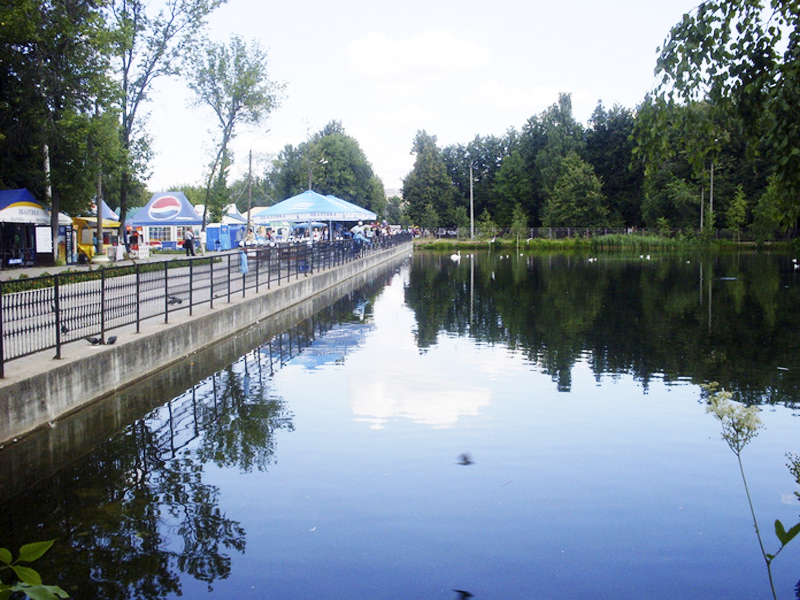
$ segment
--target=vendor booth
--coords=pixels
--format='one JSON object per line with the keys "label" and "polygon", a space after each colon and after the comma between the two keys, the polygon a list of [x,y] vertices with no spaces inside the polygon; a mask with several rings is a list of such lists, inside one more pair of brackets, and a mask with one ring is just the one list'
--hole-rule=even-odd
{"label": "vendor booth", "polygon": [[[50,214],[26,188],[13,190],[0,190],[0,268],[27,267],[37,265],[53,265],[53,249]],[[64,220],[59,216],[59,256],[69,263],[69,247],[72,240],[72,229],[68,216]]]}
{"label": "vendor booth", "polygon": [[154,194],[148,204],[126,221],[126,226],[129,230],[131,251],[136,252],[143,246],[156,245],[164,249],[179,249],[183,242],[185,230],[190,227],[198,238],[199,229],[202,225],[202,216],[197,214],[194,208],[182,192],[173,191]]}
{"label": "vendor booth", "polygon": [[[97,244],[97,224],[96,205],[92,205],[96,213],[91,216],[74,217],[72,221],[76,233],[78,262],[83,263],[90,262],[95,255]],[[105,202],[101,200],[101,229],[103,246],[112,250],[117,245],[118,231],[120,224],[119,218]]]}
{"label": "vendor booth", "polygon": [[[351,203],[331,195],[326,196],[313,191],[309,190],[278,203],[253,215],[252,220],[257,224],[267,224],[272,222],[281,221],[302,224],[306,224],[305,231],[314,231],[314,224],[325,224],[328,233],[334,231],[334,223],[365,221],[371,221],[377,218],[375,213]],[[323,229],[318,226],[318,230]]]}

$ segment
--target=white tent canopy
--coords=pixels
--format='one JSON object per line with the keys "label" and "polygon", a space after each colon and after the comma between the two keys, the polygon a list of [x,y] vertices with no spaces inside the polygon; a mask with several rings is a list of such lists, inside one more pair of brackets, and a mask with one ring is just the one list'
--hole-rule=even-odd
{"label": "white tent canopy", "polygon": [[305,222],[316,221],[332,221],[339,222],[344,221],[375,220],[378,216],[373,212],[341,199],[331,196],[326,196],[310,190],[278,203],[251,216],[254,222],[263,224],[275,221]]}

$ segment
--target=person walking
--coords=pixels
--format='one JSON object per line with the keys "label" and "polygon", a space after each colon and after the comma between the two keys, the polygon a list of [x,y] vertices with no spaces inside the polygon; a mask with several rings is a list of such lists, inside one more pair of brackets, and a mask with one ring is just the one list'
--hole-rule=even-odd
{"label": "person walking", "polygon": [[191,228],[186,228],[184,235],[184,247],[186,251],[186,256],[195,256],[194,243],[194,234]]}

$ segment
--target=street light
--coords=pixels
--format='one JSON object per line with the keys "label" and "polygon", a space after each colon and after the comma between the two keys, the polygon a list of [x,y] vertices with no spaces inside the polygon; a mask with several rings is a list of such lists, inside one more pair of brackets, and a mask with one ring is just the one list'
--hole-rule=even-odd
{"label": "street light", "polygon": [[312,176],[314,167],[318,165],[324,165],[329,163],[326,159],[321,159],[315,163],[312,163],[309,159],[308,164],[308,190],[311,191],[312,189]]}
{"label": "street light", "polygon": [[473,171],[472,164],[469,165],[470,179],[469,185],[470,191],[470,239],[474,241],[474,212],[473,189]]}

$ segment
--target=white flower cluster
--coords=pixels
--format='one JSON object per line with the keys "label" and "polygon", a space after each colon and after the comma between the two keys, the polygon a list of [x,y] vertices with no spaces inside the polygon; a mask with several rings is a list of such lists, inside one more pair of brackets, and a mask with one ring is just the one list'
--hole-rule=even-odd
{"label": "white flower cluster", "polygon": [[738,456],[744,447],[758,434],[758,430],[763,426],[758,414],[761,410],[756,406],[746,406],[740,403],[732,401],[732,393],[724,390],[718,390],[719,385],[716,381],[704,386],[708,393],[708,401],[707,412],[712,414],[720,421],[722,428],[722,436],[734,453]]}

